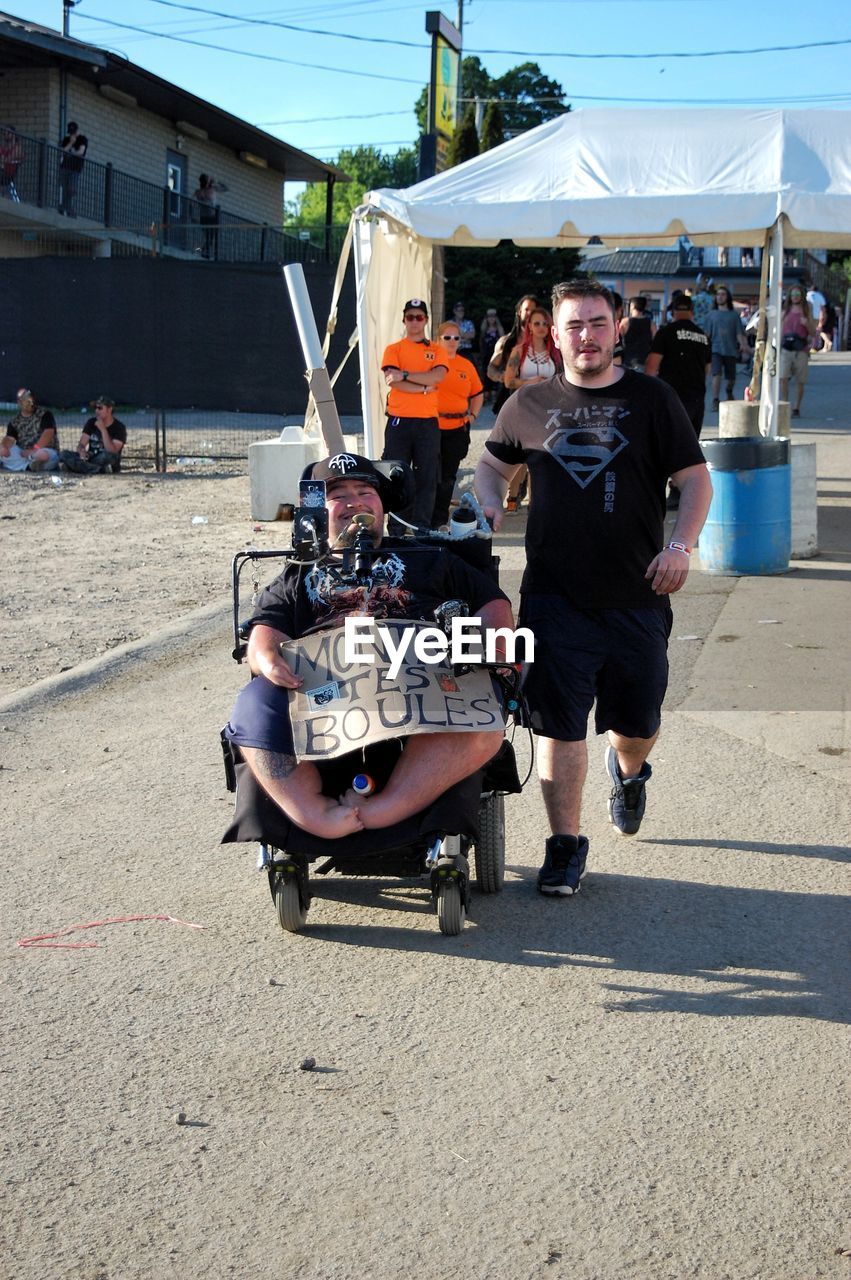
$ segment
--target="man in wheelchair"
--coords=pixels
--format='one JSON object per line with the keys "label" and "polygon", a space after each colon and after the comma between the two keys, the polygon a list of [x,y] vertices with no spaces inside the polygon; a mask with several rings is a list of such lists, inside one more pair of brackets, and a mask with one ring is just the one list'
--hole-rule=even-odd
{"label": "man in wheelchair", "polygon": [[[475,773],[498,753],[504,737],[500,730],[434,733],[410,736],[382,790],[365,798],[350,790],[337,799],[323,794],[323,781],[316,764],[295,759],[287,693],[302,683],[282,657],[281,644],[340,625],[347,616],[433,621],[435,609],[449,599],[464,599],[485,630],[515,626],[507,597],[486,574],[442,549],[384,537],[384,517],[393,504],[392,483],[369,459],[344,452],[314,464],[302,478],[325,482],[330,552],[306,563],[291,562],[265,591],[251,620],[247,656],[253,679],[241,690],[223,735],[238,748],[259,786],[293,823],[316,836],[333,840],[359,831],[392,826],[424,809],[455,784]],[[344,548],[367,532],[373,547],[382,550],[356,579],[338,572]]]}

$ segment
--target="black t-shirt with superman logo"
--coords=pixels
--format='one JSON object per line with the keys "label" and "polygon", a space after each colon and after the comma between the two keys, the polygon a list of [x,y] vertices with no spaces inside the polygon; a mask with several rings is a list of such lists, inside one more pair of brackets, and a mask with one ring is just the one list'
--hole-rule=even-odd
{"label": "black t-shirt with superman logo", "polygon": [[676,394],[660,380],[627,370],[615,384],[597,389],[574,386],[560,374],[546,382],[520,388],[504,405],[486,446],[495,458],[509,464],[526,463],[530,470],[532,495],[526,533],[527,566],[521,591],[564,594],[579,609],[669,607],[668,596],[657,596],[644,576],[649,564],[663,546],[666,484],[671,473],[705,461],[692,426]]}

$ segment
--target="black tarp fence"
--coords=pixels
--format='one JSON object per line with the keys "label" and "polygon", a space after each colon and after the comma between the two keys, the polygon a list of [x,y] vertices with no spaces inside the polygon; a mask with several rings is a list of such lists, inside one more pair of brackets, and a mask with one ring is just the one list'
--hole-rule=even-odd
{"label": "black tarp fence", "polygon": [[[99,395],[110,395],[120,406],[169,406],[160,413],[182,411],[256,415],[274,418],[273,436],[287,422],[302,419],[308,400],[303,357],[280,266],[192,262],[161,258],[92,258],[44,257],[0,259],[0,400],[13,401],[18,387],[31,386],[41,403],[78,410]],[[333,289],[334,264],[306,264],[305,277],[319,331],[323,334]],[[340,317],[327,363],[332,373],[343,356],[355,326],[354,283],[350,272],[341,300]],[[340,414],[359,414],[361,410],[356,358],[352,356],[334,390]]]}

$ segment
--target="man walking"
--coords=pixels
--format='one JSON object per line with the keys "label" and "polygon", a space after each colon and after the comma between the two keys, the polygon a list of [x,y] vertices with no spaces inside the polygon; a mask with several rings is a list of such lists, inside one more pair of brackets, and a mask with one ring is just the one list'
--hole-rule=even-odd
{"label": "man walking", "polygon": [[[596,698],[596,732],[608,734],[606,766],[611,785],[609,817],[619,835],[637,834],[645,810],[645,784],[652,774],[647,759],[658,734],[668,674],[667,642],[672,620],[669,596],[685,585],[691,550],[710,507],[711,483],[693,427],[675,394],[662,382],[612,364],[616,336],[612,295],[593,281],[567,281],[553,289],[554,337],[564,359],[564,371],[548,381],[517,390],[501,411],[475,475],[476,492],[496,529],[502,524],[502,501],[513,473],[522,463],[528,464],[533,486],[526,535],[527,566],[522,585],[521,622],[534,631],[536,649],[525,686],[534,730],[539,737],[538,768],[551,831],[537,885],[542,894],[565,896],[577,893],[587,864],[588,841],[580,832],[580,803],[587,768],[586,721]],[[663,546],[666,480],[675,482],[682,495],[673,538]]]}
{"label": "man walking", "polygon": [[[699,439],[704,417],[706,386],[711,360],[711,345],[707,334],[692,321],[692,299],[685,293],[674,294],[672,305],[672,320],[657,331],[645,367],[645,374],[659,377],[675,390]],[[668,501],[668,509],[676,509],[679,497],[675,488],[671,486]]]}
{"label": "man walking", "polygon": [[406,335],[399,341],[387,346],[382,357],[382,369],[389,389],[383,458],[400,460],[411,464],[415,478],[416,494],[412,508],[400,514],[420,528],[429,529],[434,506],[440,467],[440,436],[437,388],[446,376],[449,361],[440,344],[431,343],[425,337],[428,309],[424,301],[414,297],[402,308]]}

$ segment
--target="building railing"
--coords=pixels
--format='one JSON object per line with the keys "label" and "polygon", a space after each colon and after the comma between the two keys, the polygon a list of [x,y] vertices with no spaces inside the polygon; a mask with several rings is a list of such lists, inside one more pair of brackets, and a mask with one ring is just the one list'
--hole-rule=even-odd
{"label": "building railing", "polygon": [[0,127],[0,199],[42,209],[54,209],[69,219],[69,225],[82,218],[113,232],[123,232],[146,237],[148,251],[193,253],[212,260],[231,262],[323,262],[335,259],[346,228],[330,227],[287,229],[253,222],[220,208],[213,208],[188,196],[135,177],[108,164],[75,159],[47,141],[13,133]]}

